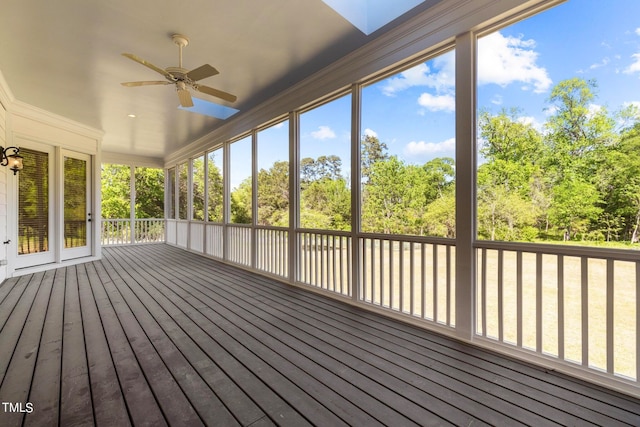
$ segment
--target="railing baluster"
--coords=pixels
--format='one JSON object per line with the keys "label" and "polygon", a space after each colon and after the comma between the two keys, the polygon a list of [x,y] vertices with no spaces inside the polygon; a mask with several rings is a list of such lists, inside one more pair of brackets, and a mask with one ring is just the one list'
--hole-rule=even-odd
{"label": "railing baluster", "polygon": [[438,323],[438,284],[439,280],[438,261],[438,245],[434,243],[432,256],[433,258],[433,274],[432,293],[433,321]]}
{"label": "railing baluster", "polygon": [[565,359],[565,328],[564,319],[565,315],[564,302],[564,255],[557,255],[557,279],[558,293],[557,297],[558,303],[557,321],[558,331],[558,357],[561,361]]}
{"label": "railing baluster", "polygon": [[427,281],[426,260],[426,244],[421,242],[421,278],[422,276],[421,285],[421,317],[426,320],[426,285]]}
{"label": "railing baluster", "polygon": [[615,352],[614,343],[614,259],[607,259],[606,266],[606,347],[606,354],[607,362],[606,360],[607,371],[610,375],[614,373],[614,350]]}
{"label": "railing baluster", "polygon": [[542,253],[537,253],[536,256],[536,352],[541,353],[542,351],[543,324],[542,319],[542,276],[543,274]]}
{"label": "railing baluster", "polygon": [[451,289],[452,285],[451,274],[452,269],[451,256],[451,245],[446,245],[446,276],[447,274],[446,283],[446,320],[446,324],[451,327],[451,307],[454,303],[451,299]]}
{"label": "railing baluster", "polygon": [[499,249],[498,254],[498,281],[497,285],[498,311],[498,340],[503,343],[504,339],[504,309],[503,305],[504,287],[503,279],[504,275],[503,271],[504,267],[504,251]]}
{"label": "railing baluster", "polygon": [[[379,305],[383,307],[383,297],[384,293],[383,290],[386,285],[385,280],[385,271],[384,267],[385,265],[384,261],[385,251],[385,245],[389,242],[386,240],[378,239],[379,259],[379,284],[380,290],[379,294],[380,296]],[[373,247],[372,250],[372,265],[375,258],[373,254]],[[375,292],[372,284],[372,296],[375,295]],[[372,267],[372,276],[374,276],[375,271]],[[372,242],[376,241],[372,239]],[[372,297],[372,303],[374,300]]]}
{"label": "railing baluster", "polygon": [[[404,308],[404,242],[399,242],[399,305],[398,309],[401,313]],[[391,301],[391,305],[393,309],[393,301]],[[395,286],[392,287],[395,288]]]}
{"label": "railing baluster", "polygon": [[582,308],[581,312],[582,318],[582,365],[586,367],[589,365],[589,308],[588,285],[589,287],[588,278],[588,257],[581,257],[581,296]]}
{"label": "railing baluster", "polygon": [[485,337],[487,336],[487,313],[486,315],[487,305],[486,301],[487,295],[487,252],[486,248],[482,248],[481,253],[481,293],[481,318],[482,336]]}
{"label": "railing baluster", "polygon": [[[366,253],[366,249],[369,239],[362,239],[362,256],[360,257],[362,265],[361,267],[362,281],[361,285],[363,288],[363,298],[366,302],[367,286],[368,288],[367,279],[367,270],[366,259],[367,261]],[[373,304],[373,293],[371,296],[371,301]]]}
{"label": "railing baluster", "polygon": [[517,251],[517,262],[516,273],[517,287],[516,291],[517,309],[516,307],[517,315],[517,346],[522,348],[523,342],[523,278],[523,274],[522,261],[523,255],[522,251]]}
{"label": "railing baluster", "polygon": [[394,241],[388,239],[389,249],[389,293],[388,291],[389,297],[389,302],[388,306],[391,308],[393,303],[394,293],[395,271],[394,266],[395,268],[394,261]]}
{"label": "railing baluster", "polygon": [[333,271],[332,270],[333,275],[332,277],[333,291],[336,291],[337,287],[337,282],[336,278],[337,274],[336,257],[336,244],[335,235],[331,235],[332,243],[332,259],[331,263]]}
{"label": "railing baluster", "polygon": [[636,285],[635,289],[636,291],[635,295],[636,299],[636,315],[635,324],[636,342],[635,361],[636,367],[636,375],[635,379],[636,383],[640,383],[640,307],[638,307],[638,301],[640,298],[640,261],[636,261],[635,266],[635,281]]}
{"label": "railing baluster", "polygon": [[414,242],[410,242],[410,303],[409,312],[411,316],[415,315],[415,309],[414,304],[415,300],[414,279],[415,270],[414,261]]}
{"label": "railing baluster", "polygon": [[[376,281],[376,277],[375,268],[376,270],[375,261],[375,254],[376,242],[379,242],[378,247],[381,252],[382,248],[382,240],[371,239],[370,262],[370,276],[371,288],[372,302],[375,300],[375,296],[377,288],[377,282],[381,290],[384,286],[384,279],[381,275],[378,281]],[[382,260],[380,266],[382,269]]]}

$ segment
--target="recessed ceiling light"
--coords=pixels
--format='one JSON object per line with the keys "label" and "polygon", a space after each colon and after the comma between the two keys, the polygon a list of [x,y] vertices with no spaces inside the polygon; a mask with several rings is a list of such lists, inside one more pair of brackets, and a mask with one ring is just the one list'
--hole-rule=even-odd
{"label": "recessed ceiling light", "polygon": [[132,118],[136,118],[136,115],[134,114],[128,114],[128,117]]}

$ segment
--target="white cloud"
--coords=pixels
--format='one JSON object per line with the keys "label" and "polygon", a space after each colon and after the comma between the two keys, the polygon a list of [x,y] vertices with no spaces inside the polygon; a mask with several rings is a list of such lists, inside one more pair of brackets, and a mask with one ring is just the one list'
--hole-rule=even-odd
{"label": "white cloud", "polygon": [[535,129],[541,132],[545,131],[544,130],[544,123],[541,123],[536,117],[530,116],[522,116],[517,118],[517,122],[521,123],[525,125],[529,125]]}
{"label": "white cloud", "polygon": [[604,107],[602,105],[594,104],[589,104],[588,109],[587,117],[591,119],[592,118],[602,111]]}
{"label": "white cloud", "polygon": [[640,72],[640,53],[636,53],[631,56],[634,60],[634,62],[626,68],[625,68],[623,72],[627,74],[631,74],[636,72]]}
{"label": "white cloud", "polygon": [[378,136],[377,132],[373,131],[372,129],[366,128],[364,131],[364,135],[366,136],[375,137],[377,138]]}
{"label": "white cloud", "polygon": [[544,109],[544,114],[547,116],[551,116],[557,113],[559,109],[558,108],[557,106],[552,105]]}
{"label": "white cloud", "polygon": [[632,101],[628,102],[624,102],[623,104],[623,107],[627,108],[628,107],[633,106],[638,109],[640,110],[640,101]]}
{"label": "white cloud", "polygon": [[500,94],[496,94],[491,100],[491,103],[495,105],[502,105],[503,103],[503,98]]}
{"label": "white cloud", "polygon": [[603,67],[609,64],[610,60],[608,57],[605,57],[601,62],[592,64],[589,68],[592,70],[595,69],[602,67]]}
{"label": "white cloud", "polygon": [[533,125],[537,122],[536,121],[535,117],[531,116],[522,116],[517,118],[517,122],[518,122],[525,125]]}
{"label": "white cloud", "polygon": [[478,40],[478,80],[480,84],[497,84],[503,87],[515,82],[523,82],[527,84],[523,89],[528,89],[533,85],[533,91],[537,93],[547,92],[552,83],[546,69],[536,64],[539,54],[535,50],[535,40],[524,40],[520,37],[504,36],[498,31]]}
{"label": "white cloud", "polygon": [[428,93],[423,93],[418,100],[419,105],[424,107],[431,111],[444,111],[451,112],[455,111],[455,98],[450,95],[432,95]]}
{"label": "white cloud", "polygon": [[640,36],[640,27],[638,27],[637,29],[636,27],[635,34],[639,36]]}
{"label": "white cloud", "polygon": [[421,141],[417,142],[413,141],[409,142],[405,147],[404,151],[406,155],[412,156],[416,156],[431,155],[444,152],[449,152],[455,150],[455,138],[451,138],[444,141],[437,143]]}
{"label": "white cloud", "polygon": [[424,86],[433,88],[439,91],[445,91],[454,87],[455,83],[455,57],[453,52],[448,52],[428,62],[432,67],[424,63],[418,65],[402,72],[397,76],[389,78],[382,89],[383,93],[388,96],[392,96],[396,93],[409,88],[417,86]]}
{"label": "white cloud", "polygon": [[311,132],[311,136],[316,139],[322,140],[335,138],[336,136],[335,132],[328,126],[319,126],[319,127],[317,131]]}

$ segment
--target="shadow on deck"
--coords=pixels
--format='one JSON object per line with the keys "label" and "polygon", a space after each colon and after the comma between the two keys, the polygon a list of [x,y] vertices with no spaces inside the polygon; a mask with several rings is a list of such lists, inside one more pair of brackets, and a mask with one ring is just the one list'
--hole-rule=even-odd
{"label": "shadow on deck", "polygon": [[0,426],[41,425],[173,425],[177,426],[216,425],[364,426],[447,425],[640,425],[640,400],[505,357],[305,291],[166,245],[105,247],[102,260],[10,279],[0,287]]}

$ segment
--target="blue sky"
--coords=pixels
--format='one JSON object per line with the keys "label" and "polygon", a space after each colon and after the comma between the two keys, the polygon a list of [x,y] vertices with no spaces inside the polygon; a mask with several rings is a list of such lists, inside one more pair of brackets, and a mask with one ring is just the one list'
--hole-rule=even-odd
{"label": "blue sky", "polygon": [[[572,0],[483,37],[478,41],[478,107],[498,113],[503,108],[519,107],[522,120],[541,128],[549,113],[546,102],[553,86],[562,80],[574,77],[597,80],[598,89],[593,109],[605,107],[611,112],[631,103],[640,106],[640,0]],[[389,151],[409,163],[421,164],[436,157],[454,157],[455,132],[454,121],[454,52],[452,51],[363,89],[362,132],[374,135],[387,144]],[[301,117],[301,158],[334,154],[343,158],[343,172],[349,174],[350,97],[348,96],[305,113]],[[259,138],[259,146],[274,146],[273,150],[263,149],[259,152],[260,168],[268,167],[273,161],[286,159],[288,129],[285,125],[279,130],[274,128]],[[232,154],[232,170],[248,169],[247,155],[238,154],[236,164]],[[238,183],[237,178],[232,180],[232,188]]]}

